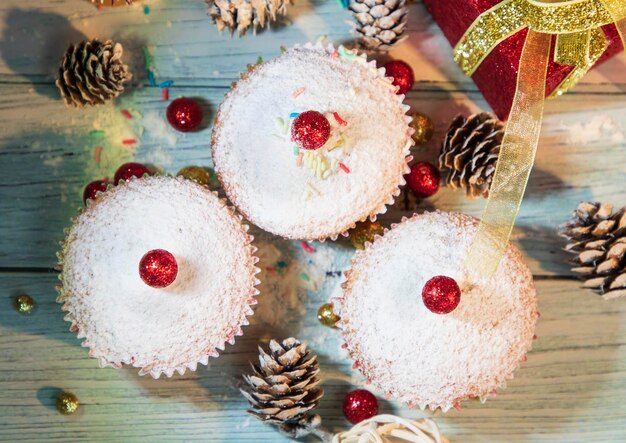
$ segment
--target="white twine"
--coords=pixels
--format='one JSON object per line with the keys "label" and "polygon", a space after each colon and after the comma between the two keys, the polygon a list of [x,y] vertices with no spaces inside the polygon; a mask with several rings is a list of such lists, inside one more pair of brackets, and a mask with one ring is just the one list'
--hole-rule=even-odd
{"label": "white twine", "polygon": [[332,443],[382,443],[399,442],[422,443],[450,443],[441,433],[435,422],[429,419],[423,419],[415,421],[408,420],[394,415],[379,415],[363,421],[353,427],[348,431],[342,432],[334,435],[332,439]]}

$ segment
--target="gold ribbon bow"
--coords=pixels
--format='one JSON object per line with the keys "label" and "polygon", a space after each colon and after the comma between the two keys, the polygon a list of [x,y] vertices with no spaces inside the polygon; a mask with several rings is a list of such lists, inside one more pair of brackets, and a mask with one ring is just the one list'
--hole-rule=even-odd
{"label": "gold ribbon bow", "polygon": [[466,257],[466,267],[489,277],[495,272],[506,250],[513,226],[518,213],[535,157],[543,116],[546,79],[552,36],[556,34],[555,62],[575,67],[550,96],[561,95],[578,82],[597,61],[608,46],[601,26],[615,23],[626,50],[626,0],[575,0],[556,2],[533,0],[503,0],[495,6],[481,14],[468,29],[454,49],[454,58],[466,75],[471,76],[482,62],[498,44],[524,28],[529,29],[521,56],[518,72],[517,87],[490,190],[490,194],[476,235]]}

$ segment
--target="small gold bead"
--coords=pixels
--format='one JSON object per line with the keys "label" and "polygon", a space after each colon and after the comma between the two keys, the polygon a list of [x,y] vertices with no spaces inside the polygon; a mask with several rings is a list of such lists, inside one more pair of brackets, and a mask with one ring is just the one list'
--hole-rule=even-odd
{"label": "small gold bead", "polygon": [[321,306],[318,311],[317,317],[321,324],[325,326],[331,327],[335,327],[336,323],[340,320],[340,317],[335,314],[333,310],[333,306],[330,302]]}
{"label": "small gold bead", "polygon": [[209,186],[211,182],[211,174],[205,169],[201,167],[197,166],[188,166],[181,169],[176,175],[181,176],[187,179],[195,181],[199,184],[205,186]]}
{"label": "small gold bead", "polygon": [[79,401],[77,397],[73,394],[68,392],[62,392],[57,398],[56,403],[56,407],[58,411],[62,414],[66,415],[70,415],[76,412],[79,406]]}
{"label": "small gold bead", "polygon": [[29,295],[25,294],[20,294],[15,300],[15,307],[18,312],[22,314],[30,314],[34,307],[34,301]]}
{"label": "small gold bead", "polygon": [[414,112],[411,120],[410,127],[414,129],[415,133],[411,135],[413,139],[417,145],[422,145],[427,143],[432,137],[434,132],[434,128],[432,120],[427,116],[418,112]]}
{"label": "small gold bead", "polygon": [[377,235],[383,235],[384,229],[382,225],[378,222],[374,222],[366,221],[357,224],[355,228],[350,231],[350,239],[353,245],[357,249],[364,249],[366,242],[372,243]]}

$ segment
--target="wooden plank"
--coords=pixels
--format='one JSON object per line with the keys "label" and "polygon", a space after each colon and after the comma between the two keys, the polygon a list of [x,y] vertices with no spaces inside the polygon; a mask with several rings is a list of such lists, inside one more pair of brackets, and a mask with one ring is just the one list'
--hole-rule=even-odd
{"label": "wooden plank", "polygon": [[[128,60],[137,80],[146,84],[146,74],[143,68],[142,48],[147,45],[154,53],[154,60],[161,78],[173,79],[180,85],[227,86],[247,64],[253,62],[259,55],[266,59],[275,55],[279,46],[316,40],[323,35],[335,42],[350,42],[351,16],[349,12],[340,8],[335,0],[318,2],[299,0],[291,7],[285,24],[275,26],[270,30],[242,38],[232,37],[227,33],[219,34],[206,13],[206,5],[203,1],[191,2],[184,0],[156,0],[149,2],[150,14],[144,15],[142,1],[129,8],[109,8],[99,12],[86,1],[66,0],[49,1],[45,0],[4,1],[0,6],[0,33],[3,37],[0,47],[0,80],[9,82],[22,81],[51,83],[65,48],[71,43],[86,38],[114,38],[125,45]],[[408,38],[391,52],[391,56],[409,61],[415,67],[417,82],[425,84],[436,82],[447,88],[465,91],[477,91],[471,80],[463,76],[452,60],[452,49],[420,2],[410,5],[409,21],[407,27]],[[623,75],[624,57],[620,56],[586,76],[576,91],[624,92],[626,81]]]}
{"label": "wooden plank", "polygon": [[[80,204],[83,186],[91,180],[112,175],[118,165],[133,158],[156,165],[171,174],[187,164],[210,166],[210,121],[227,89],[216,87],[172,88],[171,98],[181,95],[201,97],[206,102],[207,113],[205,129],[196,133],[178,134],[168,127],[163,116],[166,103],[162,101],[158,88],[139,88],[128,91],[116,104],[81,111],[67,110],[58,99],[52,86],[46,85],[41,93],[25,85],[0,85],[0,229],[9,234],[3,238],[0,250],[0,267],[19,266],[54,267],[57,242]],[[607,200],[623,206],[626,200],[621,188],[626,170],[623,165],[624,134],[626,130],[626,95],[569,94],[549,104],[536,166],[520,215],[515,238],[527,255],[535,275],[567,275],[561,241],[555,234],[556,227],[567,220],[570,213],[581,200]],[[436,123],[436,135],[427,147],[414,148],[416,158],[434,161],[442,134],[451,118],[458,113],[474,112],[487,106],[478,93],[464,93],[428,89],[410,92],[408,102],[413,108],[429,114]],[[418,207],[460,211],[480,215],[484,200],[468,201],[460,191],[443,190]],[[406,207],[400,200],[382,219],[387,225],[411,213],[415,206]],[[129,109],[137,116],[129,121],[120,114],[119,109]],[[122,139],[135,138],[138,146],[123,146]],[[94,157],[96,146],[104,147],[99,164]],[[89,135],[93,130],[105,129],[104,136]]]}
{"label": "wooden plank", "polygon": [[[326,277],[326,271],[335,271],[346,264],[338,245],[325,245],[315,254],[305,254],[284,242],[279,245],[286,256],[279,256],[269,243],[262,244],[263,263],[270,266],[280,258],[289,262],[286,278],[265,277],[267,284],[252,325],[220,358],[212,360],[210,367],[170,379],[155,380],[137,375],[134,369],[100,369],[69,330],[59,306],[54,302],[56,277],[50,274],[0,274],[0,285],[3,289],[0,316],[0,441],[155,440],[247,441],[286,442],[273,429],[245,416],[246,403],[238,392],[239,374],[247,370],[247,360],[255,358],[258,340],[292,334],[308,341],[320,355],[325,396],[319,411],[335,432],[348,425],[342,417],[340,405],[343,395],[355,385],[362,386],[362,381],[339,348],[339,332],[320,326],[315,318],[316,309],[339,283],[337,277]],[[407,417],[433,416],[453,442],[543,442],[566,441],[623,442],[626,437],[626,411],[621,407],[626,391],[626,345],[622,328],[626,318],[626,304],[606,301],[579,288],[576,282],[559,279],[537,280],[542,315],[537,332],[539,339],[508,388],[482,406],[479,401],[463,403],[463,411],[432,414],[408,409],[393,402],[382,402],[382,411],[397,413]],[[63,417],[54,410],[54,398],[59,389],[71,390],[81,399],[83,406],[78,416]],[[12,297],[21,292],[31,293],[38,306],[30,316],[22,316],[11,308]],[[309,273],[318,286],[314,292],[295,277],[301,268]],[[274,308],[281,310],[279,319],[272,314]]]}

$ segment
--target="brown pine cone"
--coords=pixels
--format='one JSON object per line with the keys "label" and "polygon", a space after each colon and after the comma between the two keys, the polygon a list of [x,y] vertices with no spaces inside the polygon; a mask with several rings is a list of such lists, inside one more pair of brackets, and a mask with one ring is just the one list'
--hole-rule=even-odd
{"label": "brown pine cone", "polygon": [[504,134],[505,125],[494,115],[487,113],[478,113],[466,118],[458,116],[452,121],[444,139],[439,157],[439,167],[444,177],[443,181],[449,188],[466,188],[467,197],[475,198],[481,195],[487,199],[495,170]]}
{"label": "brown pine cone", "polygon": [[272,21],[276,21],[279,15],[284,16],[287,14],[287,6],[293,4],[292,0],[206,0],[208,7],[208,13],[220,32],[227,27],[233,35],[236,30],[240,37],[244,35],[251,26],[254,34],[258,28],[263,28]]}
{"label": "brown pine cone", "polygon": [[403,35],[407,21],[407,11],[406,0],[350,0],[348,7],[352,12],[357,24],[354,32],[364,48],[372,50],[389,50],[394,45],[403,39]]}
{"label": "brown pine cone", "polygon": [[84,41],[76,45],[70,45],[60,66],[56,84],[68,106],[81,107],[85,105],[103,104],[121,94],[124,89],[124,83],[132,78],[132,74],[128,70],[128,66],[124,64],[121,59],[123,52],[122,45],[108,40],[102,43],[95,39],[91,41]]}
{"label": "brown pine cone", "polygon": [[248,385],[248,390],[240,390],[250,403],[251,407],[248,412],[261,420],[279,425],[281,431],[293,437],[299,437],[313,432],[321,423],[321,417],[307,413],[317,407],[324,391],[316,386],[321,382],[317,376],[319,370],[317,356],[307,349],[307,345],[294,338],[288,338],[279,343],[272,339],[269,344],[269,355],[259,346],[259,365],[251,364],[253,374],[243,376]]}
{"label": "brown pine cone", "polygon": [[602,295],[604,299],[611,299],[626,296],[626,207],[613,213],[613,205],[606,203],[600,203],[582,202],[573,214],[572,221],[565,225],[561,232],[562,236],[569,240],[564,250],[576,255],[571,262],[575,265],[572,269],[584,282],[583,287],[591,289]]}

